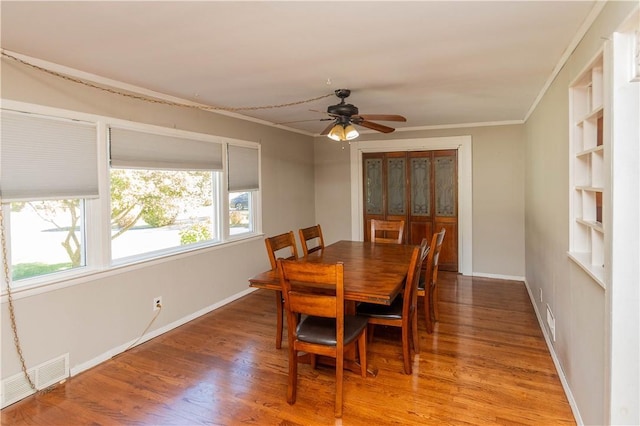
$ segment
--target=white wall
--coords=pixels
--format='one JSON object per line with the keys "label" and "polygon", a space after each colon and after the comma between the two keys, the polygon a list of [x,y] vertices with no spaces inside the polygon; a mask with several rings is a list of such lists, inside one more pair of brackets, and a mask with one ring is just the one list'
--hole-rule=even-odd
{"label": "white wall", "polygon": [[[65,288],[29,296],[16,290],[15,306],[20,338],[28,368],[69,352],[72,373],[80,371],[122,350],[142,333],[153,315],[150,302],[156,296],[163,296],[163,310],[149,331],[150,336],[203,313],[248,290],[248,277],[269,268],[269,264],[262,236],[231,245],[198,251],[191,255],[182,255],[91,276]],[[313,156],[312,138],[209,112],[151,104],[110,94],[56,78],[3,59],[2,64],[2,97],[8,99],[163,126],[258,142],[262,144],[262,181],[263,231],[267,236],[315,224]],[[1,304],[1,370],[3,379],[19,373],[20,369],[13,343],[5,296]]]}

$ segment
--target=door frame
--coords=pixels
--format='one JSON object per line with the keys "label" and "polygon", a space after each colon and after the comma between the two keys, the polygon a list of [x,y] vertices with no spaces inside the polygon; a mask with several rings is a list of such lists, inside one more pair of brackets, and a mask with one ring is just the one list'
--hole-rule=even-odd
{"label": "door frame", "polygon": [[366,140],[350,141],[351,201],[351,218],[352,240],[363,241],[363,193],[362,153],[374,152],[422,151],[433,150],[456,149],[458,153],[458,248],[459,272],[464,275],[472,275],[472,243],[473,239],[472,225],[472,140],[471,135],[410,139],[382,140]]}

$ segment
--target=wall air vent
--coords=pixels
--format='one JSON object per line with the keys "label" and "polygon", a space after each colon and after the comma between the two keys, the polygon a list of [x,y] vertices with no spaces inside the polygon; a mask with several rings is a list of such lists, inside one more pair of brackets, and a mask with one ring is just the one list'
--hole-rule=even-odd
{"label": "wall air vent", "polygon": [[[69,353],[41,364],[26,371],[38,390],[44,389],[69,377]],[[23,373],[19,373],[2,381],[1,394],[2,408],[14,403],[34,393]]]}

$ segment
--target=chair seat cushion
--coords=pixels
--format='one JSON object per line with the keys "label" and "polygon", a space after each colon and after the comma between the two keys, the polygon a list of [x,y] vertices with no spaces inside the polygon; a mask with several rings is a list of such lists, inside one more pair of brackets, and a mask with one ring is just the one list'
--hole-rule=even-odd
{"label": "chair seat cushion", "polygon": [[358,315],[375,318],[398,319],[402,319],[403,300],[401,296],[397,296],[391,305],[385,305],[366,303],[361,303],[357,308]]}
{"label": "chair seat cushion", "polygon": [[[330,346],[336,346],[336,322],[335,318],[328,318],[311,316],[307,316],[302,319],[297,329],[297,336],[298,340],[310,343],[320,344]],[[358,316],[344,316],[344,344],[347,344],[356,339],[367,325],[367,318]]]}

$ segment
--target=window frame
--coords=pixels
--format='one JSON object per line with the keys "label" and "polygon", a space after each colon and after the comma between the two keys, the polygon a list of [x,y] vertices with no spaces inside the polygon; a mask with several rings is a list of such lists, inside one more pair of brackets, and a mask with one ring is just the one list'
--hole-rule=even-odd
{"label": "window frame", "polygon": [[[136,268],[153,263],[170,261],[176,258],[198,254],[204,250],[214,250],[229,245],[262,237],[261,183],[261,145],[257,142],[234,139],[211,134],[170,128],[57,108],[3,99],[2,104],[3,109],[20,111],[67,119],[87,121],[96,123],[98,130],[98,178],[100,194],[99,198],[84,198],[85,213],[84,228],[86,250],[85,255],[86,265],[69,270],[28,278],[20,281],[18,285],[11,283],[11,290],[16,296],[23,297],[73,285],[95,278],[95,274],[109,274],[121,272],[123,268]],[[122,127],[188,138],[194,138],[222,144],[223,154],[223,166],[214,188],[213,200],[220,206],[214,210],[215,225],[219,240],[211,240],[158,251],[151,254],[131,256],[114,262],[111,255],[111,238],[110,221],[111,217],[109,148],[108,133],[110,126]],[[249,192],[252,211],[250,231],[230,236],[229,213],[227,182],[228,178],[228,167],[227,150],[229,145],[258,149],[258,169],[259,189]],[[9,260],[10,263],[10,232],[9,203],[3,203],[2,207]],[[7,288],[6,279],[2,273],[0,295],[6,298]]]}

